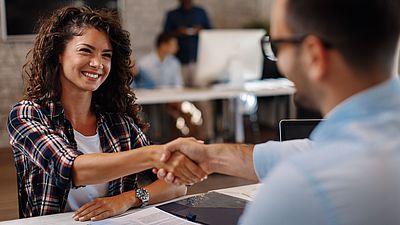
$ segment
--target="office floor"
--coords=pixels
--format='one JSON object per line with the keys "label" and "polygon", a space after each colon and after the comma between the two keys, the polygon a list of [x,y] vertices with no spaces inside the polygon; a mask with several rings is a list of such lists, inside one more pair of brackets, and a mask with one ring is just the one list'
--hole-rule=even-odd
{"label": "office floor", "polygon": [[[11,148],[0,148],[0,176],[1,180],[0,189],[0,221],[9,220],[18,218],[17,188],[14,163]],[[255,183],[251,181],[243,179],[219,174],[213,174],[206,180],[192,186],[188,189],[188,194],[202,193],[212,189],[218,189]],[[271,129],[267,127],[261,127],[260,132],[255,135],[246,135],[246,142],[251,143],[257,143],[263,140],[276,139],[276,134],[275,129]],[[248,134],[253,132],[245,132]],[[245,126],[249,129],[249,126]]]}

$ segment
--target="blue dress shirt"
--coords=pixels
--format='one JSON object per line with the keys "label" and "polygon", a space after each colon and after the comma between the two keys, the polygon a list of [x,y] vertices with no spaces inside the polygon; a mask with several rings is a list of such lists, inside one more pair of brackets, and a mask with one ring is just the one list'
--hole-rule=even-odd
{"label": "blue dress shirt", "polygon": [[152,80],[154,84],[154,88],[178,88],[183,87],[183,83],[181,71],[181,66],[179,62],[174,55],[167,56],[161,63],[159,56],[156,52],[151,52],[139,61],[139,66],[140,70],[144,72]]}
{"label": "blue dress shirt", "polygon": [[290,224],[303,225],[316,224],[320,225],[359,224],[400,224],[400,90],[400,82],[396,77],[390,80],[350,97],[330,112],[328,118],[317,127],[311,136],[313,143],[307,151],[295,155],[293,149],[279,154],[273,151],[256,146],[254,153],[255,170],[264,183],[259,189],[254,201],[246,209],[241,219],[240,224],[276,224],[283,225]]}

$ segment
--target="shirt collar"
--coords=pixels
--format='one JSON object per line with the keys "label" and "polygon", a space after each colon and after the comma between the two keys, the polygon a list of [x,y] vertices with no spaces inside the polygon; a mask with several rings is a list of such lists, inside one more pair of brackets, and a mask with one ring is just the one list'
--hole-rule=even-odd
{"label": "shirt collar", "polygon": [[[47,100],[44,104],[49,110],[49,114],[52,120],[55,119],[65,118],[64,117],[64,110],[62,105],[60,101]],[[96,114],[97,122],[97,124],[99,124],[103,123],[105,119],[104,115],[101,110],[100,106],[96,104],[92,104],[94,105],[93,108]]]}
{"label": "shirt collar", "polygon": [[334,124],[340,124],[347,123],[350,121],[354,121],[382,110],[386,110],[387,106],[387,100],[392,99],[396,96],[400,97],[400,82],[397,76],[372,87],[358,93],[350,97],[339,104],[333,109],[325,116],[325,120],[319,124],[313,133],[312,131],[311,138],[313,140],[318,140],[325,137]]}

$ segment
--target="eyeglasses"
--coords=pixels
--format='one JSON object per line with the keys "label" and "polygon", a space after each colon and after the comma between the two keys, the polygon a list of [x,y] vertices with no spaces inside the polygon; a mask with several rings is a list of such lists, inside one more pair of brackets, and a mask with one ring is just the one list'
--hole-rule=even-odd
{"label": "eyeglasses", "polygon": [[272,61],[277,61],[278,51],[277,45],[283,43],[301,44],[305,39],[308,35],[306,34],[301,34],[303,35],[299,35],[288,38],[275,39],[271,39],[271,37],[267,35],[264,35],[261,40],[261,46],[264,57]]}

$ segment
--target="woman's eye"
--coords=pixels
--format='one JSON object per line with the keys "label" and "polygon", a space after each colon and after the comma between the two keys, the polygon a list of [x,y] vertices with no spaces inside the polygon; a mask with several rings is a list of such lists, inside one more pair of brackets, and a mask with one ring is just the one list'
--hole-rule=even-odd
{"label": "woman's eye", "polygon": [[91,50],[86,48],[82,48],[84,49],[79,49],[80,52],[91,53]]}
{"label": "woman's eye", "polygon": [[103,54],[103,57],[110,59],[112,58],[112,55],[110,54]]}

